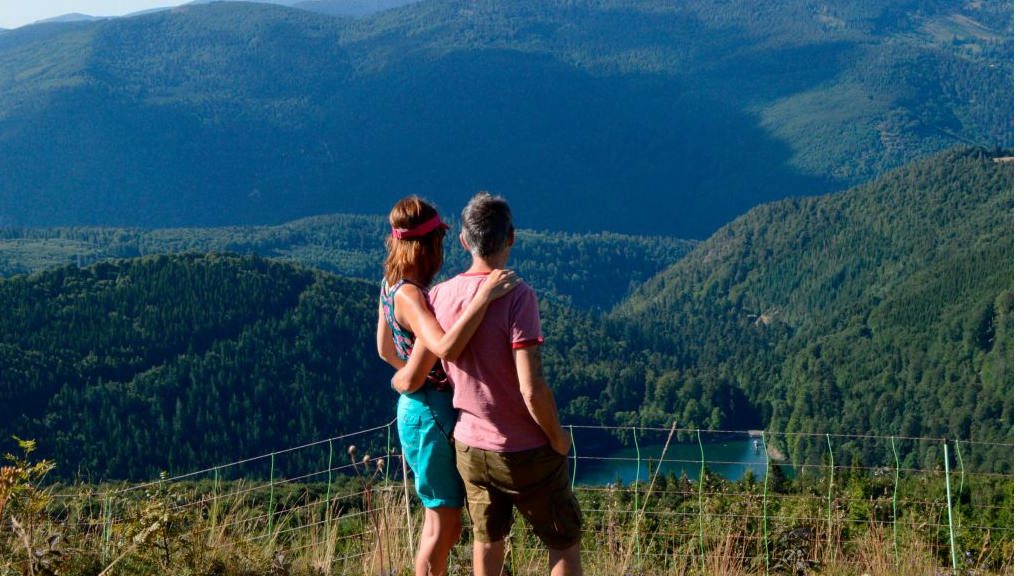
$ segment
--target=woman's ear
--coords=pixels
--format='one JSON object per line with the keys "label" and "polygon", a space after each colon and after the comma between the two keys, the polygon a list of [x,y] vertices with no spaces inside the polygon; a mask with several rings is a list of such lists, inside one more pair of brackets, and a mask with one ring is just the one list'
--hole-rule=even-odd
{"label": "woman's ear", "polygon": [[514,245],[515,241],[515,230],[513,227],[509,232],[509,238],[508,236],[507,246],[510,247]]}

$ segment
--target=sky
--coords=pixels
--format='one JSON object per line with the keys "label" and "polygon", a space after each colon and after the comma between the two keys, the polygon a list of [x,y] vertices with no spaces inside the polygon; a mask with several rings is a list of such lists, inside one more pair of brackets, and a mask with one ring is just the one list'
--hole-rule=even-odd
{"label": "sky", "polygon": [[14,28],[40,20],[74,12],[97,16],[117,16],[148,9],[183,4],[187,0],[0,0],[0,28]]}

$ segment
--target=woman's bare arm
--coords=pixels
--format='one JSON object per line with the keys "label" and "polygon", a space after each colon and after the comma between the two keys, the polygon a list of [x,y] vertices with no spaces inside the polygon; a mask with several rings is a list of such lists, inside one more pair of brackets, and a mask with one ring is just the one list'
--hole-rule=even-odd
{"label": "woman's bare arm", "polygon": [[403,305],[398,303],[400,298],[408,296],[409,300],[405,304],[411,311],[409,324],[416,335],[414,348],[405,367],[398,370],[392,379],[392,386],[399,392],[406,393],[414,391],[422,385],[439,357],[451,360],[458,357],[466,346],[482,320],[489,302],[506,294],[522,281],[514,272],[496,270],[491,272],[488,278],[447,334],[443,331],[419,290],[412,287],[404,293],[401,289],[396,297],[396,313],[400,313]]}
{"label": "woman's bare arm", "polygon": [[395,301],[397,319],[404,326],[408,326],[415,335],[417,343],[422,341],[430,352],[445,360],[454,360],[459,356],[481,323],[489,303],[511,291],[522,280],[511,270],[493,270],[458,319],[446,333],[441,327],[429,307],[421,290],[412,285],[406,285],[399,289]]}
{"label": "woman's bare arm", "polygon": [[414,392],[424,385],[431,370],[437,361],[437,357],[419,340],[417,340],[405,366],[395,372],[392,378],[392,386],[397,392],[405,394]]}

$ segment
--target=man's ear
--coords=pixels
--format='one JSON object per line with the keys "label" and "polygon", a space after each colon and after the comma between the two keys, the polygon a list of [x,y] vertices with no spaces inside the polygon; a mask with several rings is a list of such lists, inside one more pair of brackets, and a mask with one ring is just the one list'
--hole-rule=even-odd
{"label": "man's ear", "polygon": [[471,251],[464,237],[464,233],[460,231],[459,235],[459,239],[460,243],[465,250],[467,251]]}

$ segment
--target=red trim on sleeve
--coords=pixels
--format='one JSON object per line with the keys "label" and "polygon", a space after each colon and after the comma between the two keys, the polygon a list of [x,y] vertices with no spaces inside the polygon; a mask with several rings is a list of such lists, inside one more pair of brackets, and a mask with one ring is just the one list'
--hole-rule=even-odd
{"label": "red trim on sleeve", "polygon": [[515,350],[523,349],[543,343],[544,340],[543,337],[538,337],[538,338],[516,342],[512,342],[512,349]]}

